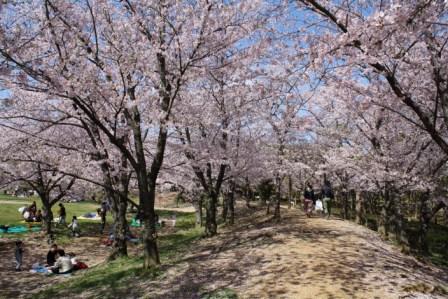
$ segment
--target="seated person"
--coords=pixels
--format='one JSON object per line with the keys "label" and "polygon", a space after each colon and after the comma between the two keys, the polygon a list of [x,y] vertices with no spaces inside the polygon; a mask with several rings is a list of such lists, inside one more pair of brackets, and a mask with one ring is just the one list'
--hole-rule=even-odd
{"label": "seated person", "polygon": [[28,211],[32,214],[35,215],[37,210],[37,206],[35,201],[33,201],[33,203],[28,207]]}
{"label": "seated person", "polygon": [[42,218],[42,214],[41,210],[38,210],[34,218],[34,221],[37,222],[41,222],[43,217]]}
{"label": "seated person", "polygon": [[54,265],[56,261],[59,256],[64,256],[65,254],[64,250],[63,249],[59,249],[57,245],[55,244],[53,244],[50,249],[47,255],[47,266],[51,267],[52,266]]}
{"label": "seated person", "polygon": [[66,255],[64,254],[66,253],[61,253],[60,255],[52,267],[49,268],[53,273],[58,274],[67,274],[72,272],[73,270],[73,265],[70,256]]}

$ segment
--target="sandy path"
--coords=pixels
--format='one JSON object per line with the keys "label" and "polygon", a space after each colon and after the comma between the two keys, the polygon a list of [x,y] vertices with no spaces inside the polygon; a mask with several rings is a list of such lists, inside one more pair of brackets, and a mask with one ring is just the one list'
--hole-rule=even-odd
{"label": "sandy path", "polygon": [[145,288],[149,298],[201,298],[200,294],[223,288],[231,288],[237,291],[239,298],[361,298],[446,298],[442,295],[410,293],[405,291],[406,287],[422,283],[430,287],[437,285],[448,285],[448,273],[436,268],[423,264],[412,258],[401,253],[394,247],[384,242],[372,231],[347,221],[316,218],[306,219],[295,210],[283,210],[284,216],[281,224],[275,225],[258,211],[258,223],[245,222],[242,227],[224,232],[218,237],[200,242],[197,248],[192,248],[193,253],[186,257],[180,265],[169,268],[165,280],[151,283]]}

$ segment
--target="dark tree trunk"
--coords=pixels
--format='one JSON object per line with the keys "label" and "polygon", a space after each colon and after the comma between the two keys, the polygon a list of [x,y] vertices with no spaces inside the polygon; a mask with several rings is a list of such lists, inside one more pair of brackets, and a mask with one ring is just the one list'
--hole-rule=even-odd
{"label": "dark tree trunk", "polygon": [[127,221],[126,217],[127,203],[127,194],[123,194],[119,197],[116,193],[112,199],[112,214],[114,221],[114,240],[112,246],[112,251],[109,256],[109,260],[112,260],[121,257],[127,256],[127,250],[126,235],[129,230]]}
{"label": "dark tree trunk", "polygon": [[229,193],[225,193],[224,195],[223,193],[222,210],[222,218],[224,222],[227,222],[227,218],[229,206]]}
{"label": "dark tree trunk", "polygon": [[52,207],[48,198],[45,198],[41,196],[41,199],[43,207],[43,229],[46,234],[46,235],[50,236],[52,233],[52,226],[53,214],[51,209]]}
{"label": "dark tree trunk", "polygon": [[349,208],[348,204],[349,200],[349,195],[352,193],[350,192],[344,192],[342,195],[342,207],[343,215],[342,215],[344,219],[349,219]]}
{"label": "dark tree trunk", "polygon": [[383,201],[381,208],[380,214],[378,220],[378,231],[387,239],[389,236],[389,215],[388,211],[390,210],[390,202],[389,191],[386,187],[386,189],[382,197]]}
{"label": "dark tree trunk", "polygon": [[390,213],[392,215],[393,223],[393,227],[394,237],[398,243],[402,244],[403,245],[407,245],[408,241],[406,233],[405,226],[406,225],[402,210],[403,208],[402,202],[401,198],[396,196],[394,193],[393,198],[393,204]]}
{"label": "dark tree trunk", "polygon": [[210,193],[212,194],[208,194],[206,198],[206,208],[205,235],[208,237],[216,236],[217,232],[216,209],[217,199],[217,194],[213,192]]}
{"label": "dark tree trunk", "polygon": [[292,205],[293,196],[292,195],[292,178],[290,174],[288,177],[288,208],[290,209]]}
{"label": "dark tree trunk", "polygon": [[196,226],[200,226],[201,227],[203,226],[202,219],[202,203],[203,199],[202,198],[202,194],[193,204],[195,211],[195,217],[196,221],[195,222]]}
{"label": "dark tree trunk", "polygon": [[280,209],[281,191],[281,179],[279,175],[277,175],[276,178],[276,187],[275,202],[274,219],[278,222],[279,222],[281,217],[280,213]]}
{"label": "dark tree trunk", "polygon": [[233,225],[234,223],[234,219],[235,215],[234,211],[235,199],[235,193],[236,185],[234,181],[232,179],[230,182],[230,192],[228,200],[229,218],[228,224]]}
{"label": "dark tree trunk", "polygon": [[251,200],[253,200],[253,193],[251,189],[250,184],[248,177],[245,178],[246,184],[246,192],[245,196],[246,202],[246,206],[249,208],[251,208],[250,203]]}
{"label": "dark tree trunk", "polygon": [[139,186],[140,192],[140,202],[143,203],[143,212],[144,220],[143,218],[144,227],[143,231],[144,263],[144,268],[147,269],[156,266],[160,264],[160,260],[159,255],[157,244],[157,234],[156,229],[154,204],[155,200],[155,180],[151,181],[151,185],[148,190],[148,185],[144,186]]}
{"label": "dark tree trunk", "polygon": [[362,193],[358,191],[356,191],[356,197],[355,195],[356,203],[356,216],[355,220],[357,224],[364,225],[366,222],[365,216],[365,212],[364,197]]}
{"label": "dark tree trunk", "polygon": [[419,207],[419,220],[420,224],[418,236],[418,242],[419,250],[426,255],[429,251],[427,236],[431,218],[431,211],[429,193],[424,193],[426,194],[421,194],[420,198]]}

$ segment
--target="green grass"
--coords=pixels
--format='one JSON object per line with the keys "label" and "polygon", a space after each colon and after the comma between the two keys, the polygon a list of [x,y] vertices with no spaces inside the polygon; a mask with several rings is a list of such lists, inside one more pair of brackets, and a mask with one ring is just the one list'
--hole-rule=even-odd
{"label": "green grass", "polygon": [[[425,257],[430,259],[434,264],[443,266],[448,267],[448,227],[432,223],[431,223],[429,227],[427,237],[429,249],[429,255],[425,256]],[[412,249],[416,249],[417,245],[416,242],[418,234],[419,226],[419,222],[415,221],[407,223],[407,233],[409,237],[410,241],[410,245]]]}
{"label": "green grass", "polygon": [[[84,271],[76,273],[73,278],[67,280],[62,284],[58,284],[36,294],[31,298],[70,297],[70,294],[79,294],[82,292],[88,292],[88,298],[113,298],[130,297],[139,298],[144,296],[141,285],[144,285],[146,281],[156,279],[163,279],[165,273],[159,268],[148,271],[142,270],[142,258],[138,257],[131,258],[122,258],[112,262],[102,264]],[[175,231],[171,233],[162,233],[159,239],[159,251],[162,264],[175,264],[181,261],[183,255],[191,244],[202,236],[203,229],[194,227],[195,220],[194,213],[182,213],[176,212],[177,219]],[[156,211],[162,219],[170,216],[175,212],[165,211]]]}
{"label": "green grass", "polygon": [[[33,197],[21,198],[0,194],[0,200],[7,200],[11,202],[7,204],[0,204],[0,225],[7,225],[11,226],[22,225],[27,225],[18,211],[19,208],[30,204],[34,201],[36,201],[38,210],[42,208],[42,205],[38,197]],[[88,212],[95,212],[100,205],[96,202],[82,201],[84,202],[70,203],[64,203],[67,213],[66,222],[69,223],[74,215],[80,216]],[[56,239],[61,245],[69,241],[69,230],[65,227],[55,227]],[[99,221],[84,220],[80,220],[81,231],[91,231],[94,227],[97,231],[99,228]],[[58,217],[58,210],[59,208],[58,203],[51,208],[55,218]],[[2,234],[2,237],[11,238],[17,238],[19,234]],[[112,218],[110,214],[108,214],[107,219],[108,222],[112,222]]]}

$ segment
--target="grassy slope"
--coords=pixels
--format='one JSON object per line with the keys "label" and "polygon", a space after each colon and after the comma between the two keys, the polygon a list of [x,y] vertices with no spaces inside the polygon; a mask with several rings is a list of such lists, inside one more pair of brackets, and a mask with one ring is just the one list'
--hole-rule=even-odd
{"label": "grassy slope", "polygon": [[[428,256],[424,256],[424,258],[427,258],[436,265],[441,266],[448,267],[448,251],[447,247],[448,241],[448,227],[431,223],[428,230],[428,242],[430,253]],[[408,235],[409,241],[409,245],[412,251],[417,252],[417,247],[416,240],[419,228],[419,221],[410,221],[412,222],[407,222],[407,226],[406,230]],[[377,218],[373,215],[368,214],[367,217],[368,224],[366,226],[373,230],[377,231]],[[332,209],[333,214],[338,216],[342,218],[341,209],[337,208]]]}

